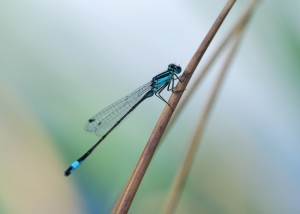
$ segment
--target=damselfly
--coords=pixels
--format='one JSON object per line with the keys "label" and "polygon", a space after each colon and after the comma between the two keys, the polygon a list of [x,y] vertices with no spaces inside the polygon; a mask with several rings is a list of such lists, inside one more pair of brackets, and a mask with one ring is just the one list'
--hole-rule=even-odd
{"label": "damselfly", "polygon": [[140,103],[146,99],[155,95],[163,101],[168,104],[167,101],[159,94],[167,87],[168,91],[174,92],[174,81],[181,79],[177,76],[181,71],[181,67],[171,63],[168,67],[167,71],[161,73],[153,77],[151,81],[140,87],[125,97],[117,101],[103,110],[98,113],[89,119],[85,125],[84,129],[89,132],[94,132],[101,137],[87,152],[76,161],[71,164],[69,168],[65,172],[65,176],[69,175],[76,170],[79,166],[93,151],[109,134],[112,131],[118,126],[120,122],[130,114]]}

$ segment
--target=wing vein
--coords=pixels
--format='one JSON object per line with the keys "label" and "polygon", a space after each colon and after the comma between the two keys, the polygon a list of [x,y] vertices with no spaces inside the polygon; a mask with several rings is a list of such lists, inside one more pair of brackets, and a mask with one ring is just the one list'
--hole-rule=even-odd
{"label": "wing vein", "polygon": [[100,136],[104,134],[121,118],[149,91],[152,89],[152,85],[151,87],[152,82],[151,81],[147,83],[138,88],[134,91],[128,95],[115,102],[101,111],[96,114],[87,121],[84,127],[85,131],[91,132],[95,132],[95,134]]}

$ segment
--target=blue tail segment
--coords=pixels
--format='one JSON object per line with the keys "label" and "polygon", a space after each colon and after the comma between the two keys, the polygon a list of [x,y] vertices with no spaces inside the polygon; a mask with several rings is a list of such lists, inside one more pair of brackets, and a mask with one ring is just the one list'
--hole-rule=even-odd
{"label": "blue tail segment", "polygon": [[68,176],[72,173],[80,166],[81,162],[77,161],[73,162],[70,166],[65,172],[65,176]]}

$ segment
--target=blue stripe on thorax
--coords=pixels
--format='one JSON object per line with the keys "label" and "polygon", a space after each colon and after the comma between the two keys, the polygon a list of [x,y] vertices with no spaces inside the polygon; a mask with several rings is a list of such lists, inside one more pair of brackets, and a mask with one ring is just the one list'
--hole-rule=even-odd
{"label": "blue stripe on thorax", "polygon": [[167,71],[166,71],[162,73],[157,75],[154,77],[153,77],[152,81],[156,83],[157,87],[159,85],[163,85],[165,83],[170,79],[173,74],[171,72]]}

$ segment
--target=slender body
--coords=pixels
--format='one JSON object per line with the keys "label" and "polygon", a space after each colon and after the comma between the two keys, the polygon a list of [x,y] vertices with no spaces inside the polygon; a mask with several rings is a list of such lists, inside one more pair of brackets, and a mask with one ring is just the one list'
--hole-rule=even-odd
{"label": "slender body", "polygon": [[76,161],[71,164],[69,168],[65,172],[65,176],[69,175],[77,169],[80,165],[93,151],[132,111],[142,102],[146,99],[155,95],[163,101],[168,104],[167,101],[159,94],[167,87],[167,91],[173,91],[174,87],[174,80],[181,79],[177,76],[181,71],[181,67],[171,63],[168,67],[167,71],[161,73],[153,77],[151,81],[140,87],[134,91],[130,94],[114,103],[101,111],[89,119],[85,125],[85,130],[89,132],[94,132],[101,137],[89,150]]}

